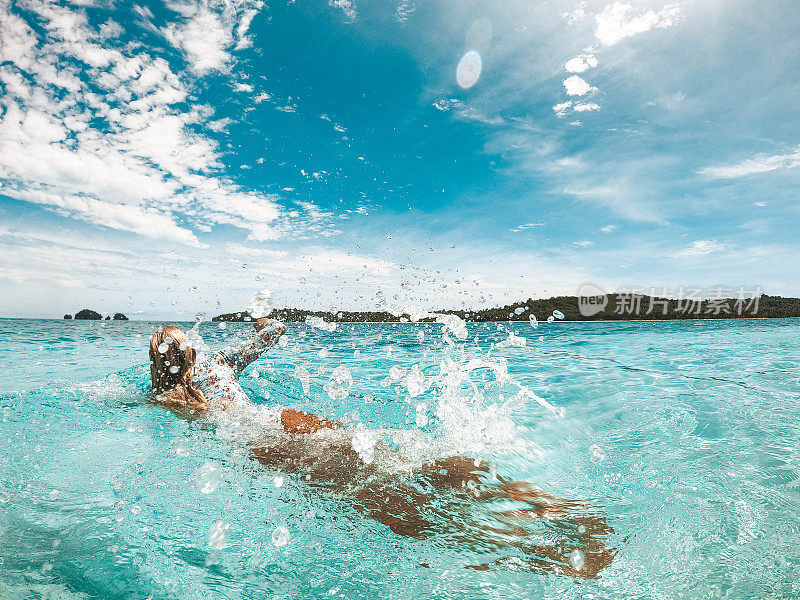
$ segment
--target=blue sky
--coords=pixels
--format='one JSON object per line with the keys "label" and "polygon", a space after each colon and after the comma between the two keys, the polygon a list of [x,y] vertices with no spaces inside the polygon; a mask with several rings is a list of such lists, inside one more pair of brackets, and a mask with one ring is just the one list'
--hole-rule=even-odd
{"label": "blue sky", "polygon": [[759,288],[771,294],[800,295],[797,185],[800,181],[800,36],[800,8],[793,2],[680,1],[418,2],[199,0],[163,3],[0,1],[0,301],[0,315],[54,317],[86,306],[136,317],[185,317],[241,309],[256,290],[268,288],[279,306],[345,309],[414,305],[437,308],[490,306],[530,297],[572,294],[585,281],[610,289]]}

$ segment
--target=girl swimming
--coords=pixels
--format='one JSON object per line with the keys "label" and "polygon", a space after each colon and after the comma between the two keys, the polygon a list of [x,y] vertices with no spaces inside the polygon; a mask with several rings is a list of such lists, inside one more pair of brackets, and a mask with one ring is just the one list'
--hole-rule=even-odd
{"label": "girl swimming", "polygon": [[[604,538],[613,531],[589,504],[565,500],[536,489],[530,484],[490,475],[489,466],[483,461],[457,456],[430,461],[411,469],[398,451],[384,444],[374,445],[374,458],[366,462],[354,448],[357,432],[337,421],[293,409],[277,407],[270,412],[278,430],[253,436],[248,445],[251,457],[269,468],[301,476],[321,493],[347,499],[359,512],[385,525],[398,535],[429,539],[446,546],[468,547],[479,552],[504,548],[513,549],[520,555],[471,566],[476,569],[508,568],[561,574],[583,578],[597,578],[600,571],[611,563],[616,551],[605,546]],[[243,343],[199,357],[182,330],[174,326],[164,326],[151,336],[150,349],[153,402],[186,416],[203,417],[230,410],[245,418],[248,411],[257,409],[240,386],[237,375],[278,341],[287,329],[279,321],[263,318],[253,323],[257,333]]]}

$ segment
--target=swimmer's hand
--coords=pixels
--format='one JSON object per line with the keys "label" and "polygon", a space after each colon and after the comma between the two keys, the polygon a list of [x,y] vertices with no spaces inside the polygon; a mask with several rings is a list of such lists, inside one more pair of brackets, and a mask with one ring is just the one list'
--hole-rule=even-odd
{"label": "swimmer's hand", "polygon": [[267,333],[276,337],[279,337],[285,333],[286,327],[281,321],[274,319],[263,317],[253,322],[253,326],[258,333],[266,329]]}

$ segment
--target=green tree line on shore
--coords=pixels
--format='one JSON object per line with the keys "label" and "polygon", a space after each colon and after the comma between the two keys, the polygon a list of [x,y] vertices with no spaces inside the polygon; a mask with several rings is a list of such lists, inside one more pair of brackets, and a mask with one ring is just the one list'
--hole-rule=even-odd
{"label": "green tree line on shore", "polygon": [[[762,295],[754,298],[673,299],[633,294],[616,293],[607,295],[604,305],[587,303],[585,299],[574,296],[562,296],[545,299],[529,299],[499,307],[477,310],[440,310],[438,314],[454,314],[467,321],[486,322],[511,321],[529,321],[533,315],[541,322],[556,312],[563,314],[566,321],[598,321],[602,320],[623,321],[648,320],[760,318],[781,318],[800,317],[800,298]],[[318,311],[288,308],[273,310],[271,317],[287,322],[303,322],[310,316],[319,317],[329,322],[393,322],[410,320],[408,315],[399,315],[384,311]],[[252,319],[246,311],[223,314],[213,317],[211,321],[246,321]],[[419,321],[431,321],[436,317],[430,316]]]}

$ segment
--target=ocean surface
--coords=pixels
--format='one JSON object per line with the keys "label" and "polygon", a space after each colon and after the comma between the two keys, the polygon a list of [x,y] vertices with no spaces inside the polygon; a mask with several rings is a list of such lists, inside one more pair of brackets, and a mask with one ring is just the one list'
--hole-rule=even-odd
{"label": "ocean surface", "polygon": [[[581,501],[614,528],[603,540],[617,554],[596,580],[523,569],[525,555],[490,543],[488,534],[460,544],[457,537],[408,538],[361,514],[346,498],[292,473],[281,473],[252,461],[248,451],[260,423],[184,418],[149,404],[148,339],[159,322],[91,322],[0,319],[0,599],[135,599],[444,598],[665,599],[690,598],[771,599],[800,597],[800,323],[797,319],[626,323],[468,324],[465,332],[456,324],[341,324],[333,331],[290,323],[285,344],[274,348],[243,373],[242,384],[258,406],[289,406],[342,420],[360,445],[379,444],[415,463],[457,454],[486,461],[503,477],[527,482],[556,496]],[[243,339],[253,330],[247,323],[201,323],[192,337],[215,349]],[[466,509],[492,519],[491,511],[477,501]],[[467,567],[490,562],[499,566],[482,571]]]}

